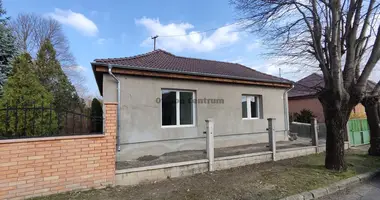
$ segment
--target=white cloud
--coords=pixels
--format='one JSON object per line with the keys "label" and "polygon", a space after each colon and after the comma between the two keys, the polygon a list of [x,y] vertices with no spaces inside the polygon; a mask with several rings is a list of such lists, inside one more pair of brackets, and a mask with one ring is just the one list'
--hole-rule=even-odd
{"label": "white cloud", "polygon": [[278,58],[272,58],[264,60],[260,63],[256,64],[246,64],[246,66],[249,66],[254,69],[264,73],[279,77],[281,72],[281,77],[287,79],[295,81],[297,81],[307,76],[312,73],[320,71],[316,68],[311,67],[307,66],[288,63],[287,63],[285,58],[280,57]]}
{"label": "white cloud", "polygon": [[95,44],[99,45],[103,45],[113,42],[113,39],[111,38],[98,38],[95,42]]}
{"label": "white cloud", "polygon": [[96,40],[98,41],[96,43],[100,45],[103,45],[106,41],[106,39],[104,38],[100,38]]}
{"label": "white cloud", "polygon": [[78,72],[83,72],[88,70],[83,66],[79,65],[75,66],[71,66],[67,68],[68,70]]}
{"label": "white cloud", "polygon": [[256,49],[260,48],[262,45],[262,44],[261,40],[255,40],[255,41],[246,45],[247,52],[248,50],[249,52]]}
{"label": "white cloud", "polygon": [[82,33],[83,34],[87,36],[94,36],[98,33],[98,29],[95,23],[82,14],[81,13],[77,13],[70,10],[63,10],[56,8],[54,13],[49,13],[48,16],[49,16],[63,24],[71,26]]}
{"label": "white cloud", "polygon": [[[200,52],[205,52],[212,51],[218,48],[230,45],[238,41],[240,36],[237,30],[239,28],[238,25],[233,24],[222,27],[217,29],[210,34],[204,33],[200,33],[196,31],[189,31],[195,27],[189,23],[174,23],[164,24],[160,23],[159,19],[152,19],[144,17],[143,18],[135,20],[135,24],[144,26],[150,35],[151,36],[155,35],[162,36],[157,39],[157,47],[160,48],[175,51],[177,52],[185,50],[192,50]],[[142,42],[142,46],[152,46],[153,40],[149,37]],[[168,35],[182,35],[175,37],[163,37]]]}
{"label": "white cloud", "polygon": [[237,58],[233,59],[225,59],[221,61],[233,63],[237,63],[245,65],[245,64],[244,60],[242,56],[238,56]]}

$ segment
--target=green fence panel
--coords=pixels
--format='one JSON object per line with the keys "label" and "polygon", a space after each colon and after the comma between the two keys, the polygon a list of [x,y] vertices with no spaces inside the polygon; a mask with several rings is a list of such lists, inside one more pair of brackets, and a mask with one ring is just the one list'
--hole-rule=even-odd
{"label": "green fence panel", "polygon": [[369,144],[370,140],[370,135],[369,128],[368,124],[367,119],[353,119],[348,121],[349,126],[350,144],[354,146],[356,145]]}
{"label": "green fence panel", "polygon": [[362,131],[369,131],[369,127],[367,119],[363,119],[362,122]]}
{"label": "green fence panel", "polygon": [[353,133],[354,137],[354,141],[353,145],[359,145],[363,144],[363,141],[361,132],[353,132],[354,134]]}
{"label": "green fence panel", "polygon": [[364,131],[362,132],[363,134],[363,140],[364,144],[369,144],[370,142],[370,132],[368,131]]}
{"label": "green fence panel", "polygon": [[354,137],[354,133],[351,131],[349,131],[349,141],[350,145],[354,145],[355,142]]}
{"label": "green fence panel", "polygon": [[362,128],[361,124],[361,120],[355,119],[354,120],[350,120],[349,123],[351,132],[352,131],[361,131]]}

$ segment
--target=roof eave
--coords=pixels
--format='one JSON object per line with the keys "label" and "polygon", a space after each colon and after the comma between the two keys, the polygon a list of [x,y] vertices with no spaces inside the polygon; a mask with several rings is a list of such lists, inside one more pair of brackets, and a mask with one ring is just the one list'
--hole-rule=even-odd
{"label": "roof eave", "polygon": [[288,99],[291,100],[307,99],[309,99],[318,98],[317,94],[308,94],[306,95],[302,95],[288,96]]}
{"label": "roof eave", "polygon": [[100,79],[96,77],[98,76],[96,72],[96,67],[93,63],[92,61],[91,63],[92,69],[96,83],[97,83],[98,89],[101,96],[103,95],[103,91],[102,91],[103,89],[102,84],[103,80],[98,80]]}

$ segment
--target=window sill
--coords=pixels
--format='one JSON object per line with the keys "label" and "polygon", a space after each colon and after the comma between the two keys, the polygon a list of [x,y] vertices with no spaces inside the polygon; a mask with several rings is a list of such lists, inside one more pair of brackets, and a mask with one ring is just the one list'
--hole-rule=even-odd
{"label": "window sill", "polygon": [[262,118],[242,118],[242,120],[260,120]]}
{"label": "window sill", "polygon": [[196,127],[194,124],[192,125],[172,125],[166,126],[162,126],[160,127],[164,129],[169,128],[187,128]]}

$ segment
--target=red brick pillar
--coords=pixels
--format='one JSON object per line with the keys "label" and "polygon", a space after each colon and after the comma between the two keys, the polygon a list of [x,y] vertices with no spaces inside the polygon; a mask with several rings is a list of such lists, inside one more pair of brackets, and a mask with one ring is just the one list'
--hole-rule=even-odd
{"label": "red brick pillar", "polygon": [[115,174],[116,166],[115,168],[116,162],[116,143],[117,123],[117,103],[111,102],[106,102],[104,103],[105,107],[105,131],[104,133],[107,138],[106,140],[109,145],[108,151],[109,150],[110,151],[107,155],[107,161],[111,166],[113,170],[107,172],[107,176],[112,178],[111,180],[112,184],[115,184]]}

